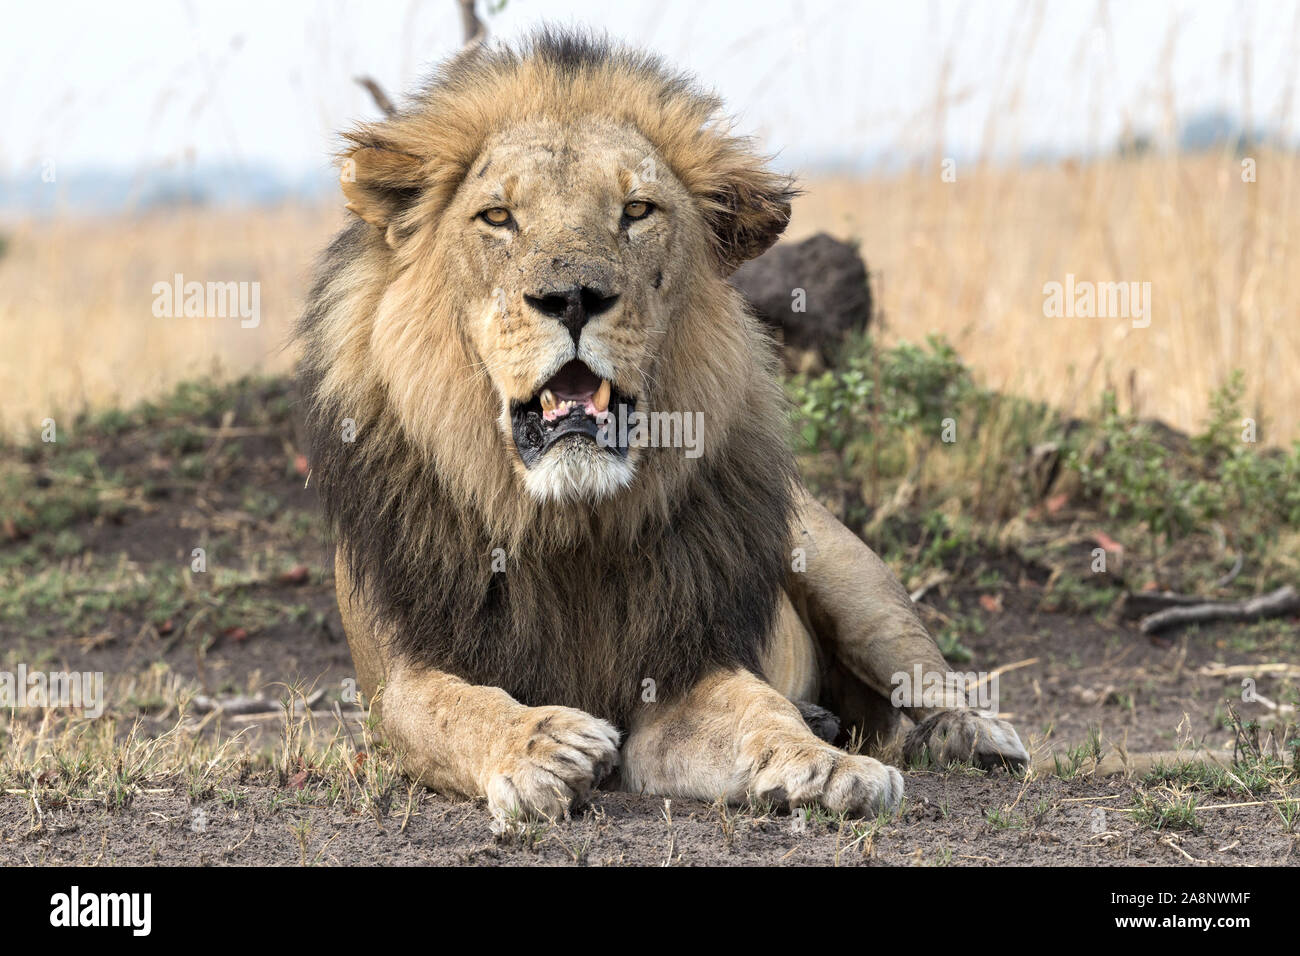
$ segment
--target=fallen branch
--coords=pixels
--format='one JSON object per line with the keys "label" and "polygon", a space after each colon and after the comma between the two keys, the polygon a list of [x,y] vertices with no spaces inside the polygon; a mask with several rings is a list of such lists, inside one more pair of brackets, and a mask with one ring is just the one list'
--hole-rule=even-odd
{"label": "fallen branch", "polygon": [[[1095,760],[1085,761],[1078,771],[1083,775],[1103,777],[1122,775],[1129,777],[1143,777],[1160,768],[1169,769],[1186,765],[1214,765],[1221,768],[1232,766],[1233,751],[1195,750],[1138,752],[1134,753],[1118,750]],[[1044,776],[1055,776],[1057,762],[1068,763],[1070,759],[1069,753],[1047,753],[1043,755],[1036,755],[1031,762],[1031,768],[1037,773]],[[1093,797],[1081,799],[1100,799]]]}
{"label": "fallen branch", "polygon": [[270,712],[279,709],[279,703],[266,698],[241,696],[222,699],[197,694],[190,702],[192,711],[196,713],[206,713],[218,711],[228,715]]}
{"label": "fallen branch", "polygon": [[1128,620],[1140,618],[1173,607],[1183,607],[1198,606],[1207,602],[1205,597],[1197,595],[1183,595],[1170,592],[1130,592],[1125,594],[1119,612],[1121,618]]}
{"label": "fallen branch", "polygon": [[1095,773],[1100,776],[1122,774],[1128,776],[1145,776],[1160,768],[1170,769],[1190,765],[1203,766],[1212,764],[1220,767],[1232,765],[1232,752],[1208,750],[1184,750],[1180,751],[1158,751],[1131,753],[1119,753],[1107,755],[1098,762]]}
{"label": "fallen branch", "polygon": [[[244,715],[273,713],[284,710],[284,704],[279,700],[258,696],[238,696],[223,698],[211,697],[204,695],[195,695],[191,701],[191,709],[196,713],[206,713],[218,711],[226,715]],[[304,699],[308,710],[323,698],[325,691],[321,689]]]}
{"label": "fallen branch", "polygon": [[982,677],[968,684],[966,688],[967,693],[977,689],[994,678],[1014,670],[1039,663],[1039,657],[1033,657],[1001,666],[989,672],[984,673]]}
{"label": "fallen branch", "polygon": [[[1195,807],[1196,812],[1216,810],[1234,809],[1261,806],[1268,806],[1285,805],[1293,798],[1281,797],[1282,798],[1250,801],[1236,803],[1205,805],[1199,805]],[[1107,812],[1126,813],[1132,813],[1137,812],[1137,808],[1130,808],[1108,807]]]}
{"label": "fallen branch", "polygon": [[1172,628],[1190,624],[1221,620],[1248,622],[1300,612],[1300,594],[1288,584],[1269,594],[1239,601],[1223,602],[1208,602],[1183,606],[1171,607],[1153,614],[1143,620],[1140,628],[1143,634],[1152,634]]}
{"label": "fallen branch", "polygon": [[1197,671],[1200,675],[1210,677],[1257,677],[1261,675],[1271,675],[1285,678],[1300,677],[1300,665],[1281,662],[1269,662],[1271,663],[1232,665],[1210,664],[1202,667]]}
{"label": "fallen branch", "polygon": [[913,603],[918,603],[934,588],[948,581],[950,577],[949,573],[945,570],[940,569],[936,572],[932,572],[910,596]]}
{"label": "fallen branch", "polygon": [[[236,714],[228,717],[230,723],[236,725],[257,724],[263,721],[283,719],[284,711],[278,713],[270,712]],[[315,721],[323,721],[336,715],[334,710],[318,708],[300,710],[295,713],[294,717]],[[365,715],[358,709],[348,711],[345,716],[351,715],[359,724],[364,722]]]}

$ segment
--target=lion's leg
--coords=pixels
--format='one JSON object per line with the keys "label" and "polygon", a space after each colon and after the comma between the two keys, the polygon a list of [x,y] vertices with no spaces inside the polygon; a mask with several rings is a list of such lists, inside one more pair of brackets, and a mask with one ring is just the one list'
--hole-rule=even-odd
{"label": "lion's leg", "polygon": [[817,704],[823,695],[825,661],[786,593],[782,593],[772,634],[761,661],[761,671],[769,684],[795,704],[806,724],[821,739],[834,744],[840,734],[841,722],[839,714]]}
{"label": "lion's leg", "polygon": [[617,764],[619,734],[611,725],[582,711],[560,706],[524,707],[499,688],[472,685],[436,670],[395,668],[382,695],[381,727],[404,756],[407,771],[423,784],[437,790],[487,798],[489,808],[499,820],[520,815],[556,819],[584,801],[590,792]]}
{"label": "lion's leg", "polygon": [[337,591],[345,629],[364,692],[378,710],[383,733],[403,755],[406,772],[431,789],[473,797],[485,796],[493,815],[503,821],[519,815],[558,818],[583,799],[617,764],[619,735],[611,725],[580,710],[558,706],[525,707],[500,688],[473,685],[454,676],[404,660],[381,641],[353,601],[346,567],[341,557],[336,561]]}
{"label": "lion's leg", "polygon": [[[854,688],[852,681],[840,681],[847,710],[864,700],[873,705],[867,710],[879,714],[879,700],[890,701],[900,673],[914,683],[919,672],[923,686],[931,681],[945,687],[950,668],[918,617],[908,594],[883,562],[866,545],[801,488],[795,531],[796,546],[804,548],[807,572],[791,574],[791,593],[796,605],[805,613],[816,638],[839,667],[862,685]],[[973,761],[985,766],[1000,763],[1018,766],[1028,763],[1028,755],[1011,725],[962,707],[925,706],[918,696],[913,704],[905,702],[901,710],[918,724],[906,738],[904,753],[911,760],[927,751],[935,762]],[[868,735],[879,735],[879,727],[867,727]]]}
{"label": "lion's leg", "polygon": [[770,685],[790,700],[816,702],[821,690],[823,665],[819,651],[787,595],[782,594],[779,601],[772,637],[767,646],[761,661],[762,672]]}
{"label": "lion's leg", "polygon": [[748,671],[727,671],[708,676],[680,700],[645,705],[634,718],[622,756],[624,789],[660,795],[741,802],[748,796],[793,807],[817,803],[833,811],[860,814],[895,809],[903,792],[900,772],[869,757],[849,755],[814,736],[795,706],[773,687]]}

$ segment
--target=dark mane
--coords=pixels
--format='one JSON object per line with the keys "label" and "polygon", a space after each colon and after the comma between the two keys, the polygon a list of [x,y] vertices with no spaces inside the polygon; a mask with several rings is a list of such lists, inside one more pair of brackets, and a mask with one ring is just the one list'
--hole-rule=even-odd
{"label": "dark mane", "polygon": [[[662,701],[686,690],[713,668],[743,667],[757,673],[788,567],[792,505],[790,474],[781,451],[739,436],[722,455],[706,457],[687,495],[680,499],[670,521],[644,527],[635,548],[609,548],[597,533],[578,546],[546,547],[543,534],[505,561],[505,572],[493,572],[494,543],[473,511],[449,498],[432,472],[407,468],[417,452],[402,441],[377,449],[378,430],[361,431],[352,446],[338,440],[336,424],[344,413],[321,400],[310,374],[303,381],[308,400],[313,472],[324,511],[347,557],[357,587],[379,619],[391,627],[397,649],[407,657],[480,684],[502,687],[523,703],[573,705],[623,726],[648,685]],[[646,449],[648,453],[673,454],[673,449]]]}

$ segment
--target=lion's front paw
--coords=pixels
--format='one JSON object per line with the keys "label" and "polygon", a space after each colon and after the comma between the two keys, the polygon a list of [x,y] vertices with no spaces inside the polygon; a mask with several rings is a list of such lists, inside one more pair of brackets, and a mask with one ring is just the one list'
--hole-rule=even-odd
{"label": "lion's front paw", "polygon": [[942,767],[955,763],[971,763],[984,769],[1002,766],[1015,770],[1029,764],[1029,756],[1014,729],[1008,722],[967,710],[950,710],[933,715],[915,727],[906,737],[903,756],[910,762],[923,762],[927,755],[932,763]]}
{"label": "lion's front paw", "polygon": [[844,812],[854,816],[873,815],[883,811],[892,812],[897,808],[903,793],[903,780],[899,771],[870,757],[848,754],[834,747],[796,743],[771,747],[760,758],[750,791],[761,800],[794,808],[816,803],[835,813]]}
{"label": "lion's front paw", "polygon": [[522,817],[556,819],[567,814],[571,806],[582,803],[590,792],[618,763],[619,732],[606,722],[577,709],[555,706],[528,708],[515,724],[505,743],[505,749],[485,788],[490,811],[498,822],[508,822]]}

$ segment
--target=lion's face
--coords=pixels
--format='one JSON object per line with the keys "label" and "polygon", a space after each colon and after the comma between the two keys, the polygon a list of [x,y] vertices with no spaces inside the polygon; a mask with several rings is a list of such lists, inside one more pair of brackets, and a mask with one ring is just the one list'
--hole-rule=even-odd
{"label": "lion's face", "polygon": [[455,286],[471,291],[461,313],[465,334],[496,394],[498,428],[511,446],[527,490],[538,499],[596,499],[612,494],[632,482],[640,449],[628,446],[628,416],[655,406],[656,370],[671,330],[671,302],[695,256],[707,255],[707,231],[695,202],[641,135],[611,122],[596,122],[577,129],[546,121],[522,125],[490,139],[443,215],[437,244],[458,254],[439,258],[456,266]]}
{"label": "lion's face", "polygon": [[[405,111],[351,132],[340,179],[350,210],[371,226],[359,255],[332,260],[331,295],[320,298],[319,364],[326,369],[322,388],[347,416],[388,426],[435,468],[440,482],[513,535],[539,513],[580,528],[593,502],[628,527],[663,503],[723,447],[738,416],[771,414],[765,397],[768,348],[725,276],[773,243],[788,221],[792,186],[718,120],[718,102],[641,54],[543,38],[524,55],[480,47],[455,59]],[[685,438],[687,418],[697,427],[689,448],[641,438],[671,418],[675,436]],[[394,446],[374,436],[372,454]],[[635,485],[640,497],[619,493]]]}

